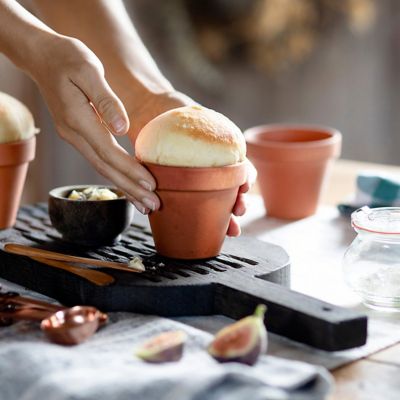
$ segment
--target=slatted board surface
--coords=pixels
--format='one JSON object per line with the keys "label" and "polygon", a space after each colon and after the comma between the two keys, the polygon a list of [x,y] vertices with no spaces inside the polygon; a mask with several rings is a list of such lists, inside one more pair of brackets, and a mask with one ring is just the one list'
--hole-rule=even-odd
{"label": "slatted board surface", "polygon": [[[135,215],[135,221],[140,217],[140,222],[134,222],[122,236],[121,240],[116,245],[97,248],[80,247],[63,241],[60,234],[53,228],[47,214],[47,207],[45,204],[22,207],[14,228],[0,233],[0,243],[10,242],[19,243],[74,255],[126,263],[136,255],[143,259],[146,269],[145,273],[139,275],[106,271],[112,274],[117,274],[117,278],[123,276],[124,281],[132,279],[133,281],[144,280],[155,283],[179,279],[225,272],[242,268],[251,273],[258,272],[253,268],[262,264],[261,273],[278,272],[271,275],[271,280],[277,283],[288,285],[289,280],[288,261],[285,266],[286,272],[280,270],[282,266],[276,266],[273,260],[269,261],[260,257],[263,249],[268,254],[268,247],[262,242],[248,238],[240,238],[233,241],[228,239],[223,252],[217,257],[212,259],[193,262],[167,259],[156,254],[152,235],[147,220],[141,216]],[[243,256],[240,245],[243,240],[246,246],[251,248],[251,254]]]}

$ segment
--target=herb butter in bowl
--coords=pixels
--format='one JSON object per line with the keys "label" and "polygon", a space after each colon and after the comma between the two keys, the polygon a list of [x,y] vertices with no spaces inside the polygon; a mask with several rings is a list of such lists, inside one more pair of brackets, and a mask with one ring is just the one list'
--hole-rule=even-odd
{"label": "herb butter in bowl", "polygon": [[79,245],[96,247],[112,244],[119,240],[120,235],[131,223],[133,216],[133,206],[126,198],[122,192],[116,188],[96,185],[75,185],[56,188],[49,192],[49,213],[50,219],[54,227],[62,236],[63,240]]}
{"label": "herb butter in bowl", "polygon": [[98,200],[113,200],[119,197],[117,193],[106,187],[101,187],[91,186],[81,190],[72,190],[70,194],[68,195],[68,199],[73,200],[91,200],[89,201]]}

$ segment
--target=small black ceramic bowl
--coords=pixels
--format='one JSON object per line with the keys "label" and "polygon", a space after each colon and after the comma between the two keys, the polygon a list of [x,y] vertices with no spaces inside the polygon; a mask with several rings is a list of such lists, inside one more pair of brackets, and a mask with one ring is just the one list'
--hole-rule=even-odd
{"label": "small black ceramic bowl", "polygon": [[[53,226],[62,236],[63,240],[72,243],[80,245],[98,247],[96,246],[110,245],[118,241],[122,232],[130,225],[133,217],[133,207],[120,190],[102,185],[74,185],[56,188],[50,191],[48,200],[49,208],[49,215]],[[89,187],[100,188],[108,188],[118,195],[118,199],[106,200],[72,200],[67,198],[73,190],[81,191]]]}

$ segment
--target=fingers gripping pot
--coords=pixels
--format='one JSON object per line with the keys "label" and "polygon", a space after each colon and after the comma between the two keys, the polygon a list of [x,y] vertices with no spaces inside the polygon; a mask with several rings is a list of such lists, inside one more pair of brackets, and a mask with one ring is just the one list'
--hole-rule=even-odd
{"label": "fingers gripping pot", "polygon": [[220,252],[240,186],[245,183],[247,175],[244,138],[238,127],[220,113],[198,106],[175,109],[162,114],[151,121],[142,129],[136,142],[136,156],[145,165],[155,178],[157,183],[157,192],[161,201],[161,209],[150,214],[150,222],[157,251],[162,255],[173,258],[188,259],[198,259],[216,256]]}

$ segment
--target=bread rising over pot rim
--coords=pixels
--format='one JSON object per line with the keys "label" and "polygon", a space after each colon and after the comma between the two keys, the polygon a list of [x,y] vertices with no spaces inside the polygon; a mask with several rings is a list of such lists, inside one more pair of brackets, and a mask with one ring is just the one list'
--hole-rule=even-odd
{"label": "bread rising over pot rim", "polygon": [[3,92],[0,92],[0,144],[23,141],[31,138],[40,131],[35,126],[33,116],[27,107],[21,102],[15,98]]}
{"label": "bread rising over pot rim", "polygon": [[140,132],[136,141],[135,148],[136,157],[141,161],[168,166],[197,167],[214,167],[230,165],[242,162],[246,157],[246,145],[244,137],[240,129],[229,119],[222,114],[204,107],[195,105],[182,107],[170,110],[161,114],[149,122]]}

